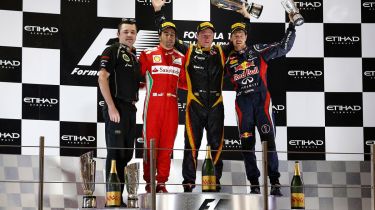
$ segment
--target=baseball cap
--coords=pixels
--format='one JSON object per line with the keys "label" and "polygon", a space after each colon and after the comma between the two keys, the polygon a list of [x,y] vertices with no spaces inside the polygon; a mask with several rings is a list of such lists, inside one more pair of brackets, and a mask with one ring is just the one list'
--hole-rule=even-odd
{"label": "baseball cap", "polygon": [[236,23],[235,23],[231,25],[231,30],[230,28],[231,33],[235,32],[237,30],[242,30],[246,33],[247,33],[246,24],[242,22],[238,22]]}
{"label": "baseball cap", "polygon": [[214,31],[212,32],[215,32],[215,29],[212,23],[208,22],[203,22],[199,24],[197,28],[197,31],[198,33],[208,28]]}
{"label": "baseball cap", "polygon": [[166,21],[162,23],[159,28],[159,34],[161,34],[161,32],[168,28],[172,28],[175,32],[177,32],[177,28],[176,28],[175,24],[169,21]]}

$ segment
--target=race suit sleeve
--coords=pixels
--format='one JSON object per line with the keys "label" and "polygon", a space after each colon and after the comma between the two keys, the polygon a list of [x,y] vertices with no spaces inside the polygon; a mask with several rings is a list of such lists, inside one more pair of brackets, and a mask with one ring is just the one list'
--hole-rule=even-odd
{"label": "race suit sleeve", "polygon": [[107,47],[103,52],[100,58],[100,69],[104,68],[107,72],[111,74],[114,70],[115,64],[115,60],[114,48],[112,47]]}
{"label": "race suit sleeve", "polygon": [[185,67],[186,62],[185,58],[183,58],[182,67],[180,72],[179,79],[178,88],[185,90],[187,90],[186,72]]}
{"label": "race suit sleeve", "polygon": [[253,45],[254,50],[259,51],[262,56],[266,62],[267,62],[272,59],[286,55],[291,49],[294,43],[296,35],[295,34],[295,27],[293,23],[289,23],[289,26],[282,40],[279,42],[274,43],[270,44],[259,44]]}
{"label": "race suit sleeve", "polygon": [[[189,44],[185,43],[177,38],[176,37],[176,41],[174,47],[179,51],[185,55],[189,47]],[[166,21],[166,19],[162,11],[161,10],[156,12],[155,13],[155,24],[157,28],[159,28],[161,24],[165,21]]]}

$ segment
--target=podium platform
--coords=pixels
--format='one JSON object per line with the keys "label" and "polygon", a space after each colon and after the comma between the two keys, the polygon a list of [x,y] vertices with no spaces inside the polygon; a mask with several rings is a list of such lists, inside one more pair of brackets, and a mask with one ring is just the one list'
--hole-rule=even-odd
{"label": "podium platform", "polygon": [[[235,210],[239,209],[244,210],[258,210],[263,209],[263,195],[243,194],[213,193],[156,193],[156,209],[159,210],[198,210],[202,209],[223,210]],[[151,209],[151,194],[141,194],[138,196],[140,209]],[[269,196],[268,201],[269,210],[277,210],[276,202],[276,198],[273,196]]]}

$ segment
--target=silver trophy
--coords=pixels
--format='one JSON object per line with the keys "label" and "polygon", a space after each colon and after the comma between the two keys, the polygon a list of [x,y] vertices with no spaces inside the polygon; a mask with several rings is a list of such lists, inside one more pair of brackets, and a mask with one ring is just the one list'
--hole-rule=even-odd
{"label": "silver trophy", "polygon": [[131,208],[138,208],[138,197],[139,177],[139,163],[134,163],[127,165],[124,169],[125,181],[126,187],[128,194],[128,202],[127,206]]}
{"label": "silver trophy", "polygon": [[95,180],[96,162],[93,158],[93,151],[90,151],[80,156],[80,169],[82,181],[82,186],[84,194],[83,199],[82,207],[85,208],[96,208],[96,196],[92,196],[95,189]]}
{"label": "silver trophy", "polygon": [[237,11],[241,9],[243,4],[245,4],[246,9],[250,15],[256,18],[259,18],[262,12],[263,8],[263,6],[259,4],[253,3],[249,3],[245,0],[211,0],[211,3],[219,8],[228,10]]}
{"label": "silver trophy", "polygon": [[296,26],[299,26],[303,24],[304,23],[304,19],[300,13],[298,8],[296,6],[294,2],[294,0],[282,0],[281,3],[288,14],[290,14],[293,22]]}

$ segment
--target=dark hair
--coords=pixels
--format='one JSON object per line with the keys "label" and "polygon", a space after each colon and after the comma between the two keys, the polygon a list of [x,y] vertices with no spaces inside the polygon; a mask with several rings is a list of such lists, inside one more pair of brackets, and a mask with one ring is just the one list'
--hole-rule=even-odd
{"label": "dark hair", "polygon": [[138,28],[136,24],[136,20],[133,18],[123,18],[119,24],[118,25],[118,33],[119,33],[123,24],[127,24],[134,25],[136,26],[136,30],[138,33]]}

